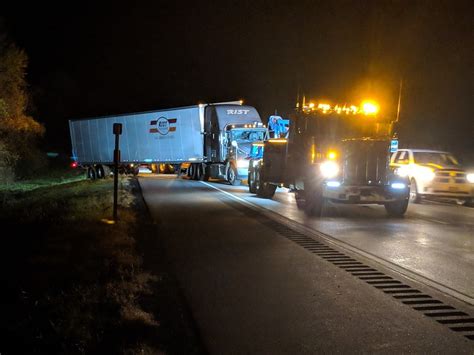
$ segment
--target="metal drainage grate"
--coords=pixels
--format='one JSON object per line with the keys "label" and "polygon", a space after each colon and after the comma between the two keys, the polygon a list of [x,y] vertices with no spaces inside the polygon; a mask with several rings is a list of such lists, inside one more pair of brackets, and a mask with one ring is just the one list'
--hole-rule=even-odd
{"label": "metal drainage grate", "polygon": [[347,255],[321,242],[313,239],[279,222],[272,219],[260,212],[227,199],[224,201],[250,217],[255,218],[262,224],[314,254],[348,272],[354,276],[380,290],[416,310],[421,312],[426,316],[434,319],[441,324],[448,326],[451,330],[461,334],[468,339],[474,341],[474,319],[470,315],[440,301],[391,277],[370,266],[364,264],[353,257]]}

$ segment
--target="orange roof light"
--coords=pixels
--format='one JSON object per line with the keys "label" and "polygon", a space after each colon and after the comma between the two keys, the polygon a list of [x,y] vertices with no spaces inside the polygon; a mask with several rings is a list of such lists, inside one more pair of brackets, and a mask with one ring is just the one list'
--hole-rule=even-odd
{"label": "orange roof light", "polygon": [[362,102],[361,107],[361,111],[366,115],[376,115],[379,111],[379,106],[376,102],[367,100],[367,101]]}

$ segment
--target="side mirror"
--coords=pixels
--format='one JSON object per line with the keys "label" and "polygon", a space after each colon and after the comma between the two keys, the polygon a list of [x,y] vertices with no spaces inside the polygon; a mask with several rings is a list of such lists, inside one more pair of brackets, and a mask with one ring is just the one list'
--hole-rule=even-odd
{"label": "side mirror", "polygon": [[233,140],[231,143],[232,146],[236,148],[237,148],[238,144],[237,145],[237,141]]}

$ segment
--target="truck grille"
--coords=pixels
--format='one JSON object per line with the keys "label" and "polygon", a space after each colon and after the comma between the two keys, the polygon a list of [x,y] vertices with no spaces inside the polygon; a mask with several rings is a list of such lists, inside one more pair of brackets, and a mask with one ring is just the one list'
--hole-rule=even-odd
{"label": "truck grille", "polygon": [[381,140],[362,139],[360,140],[347,140],[343,142],[343,180],[346,185],[382,185],[387,184],[389,168],[389,141]]}
{"label": "truck grille", "polygon": [[461,171],[451,170],[439,170],[435,172],[435,177],[434,182],[437,183],[450,183],[463,184],[467,183],[466,173]]}

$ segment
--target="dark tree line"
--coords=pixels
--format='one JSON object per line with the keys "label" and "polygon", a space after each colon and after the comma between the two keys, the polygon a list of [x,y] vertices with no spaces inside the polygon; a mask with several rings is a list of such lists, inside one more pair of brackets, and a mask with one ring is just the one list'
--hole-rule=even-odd
{"label": "dark tree line", "polygon": [[38,140],[44,135],[45,127],[29,115],[29,93],[26,79],[28,58],[25,52],[7,39],[7,35],[0,35],[0,181],[10,181],[16,178],[28,177],[35,173],[44,163],[44,158],[37,148]]}

